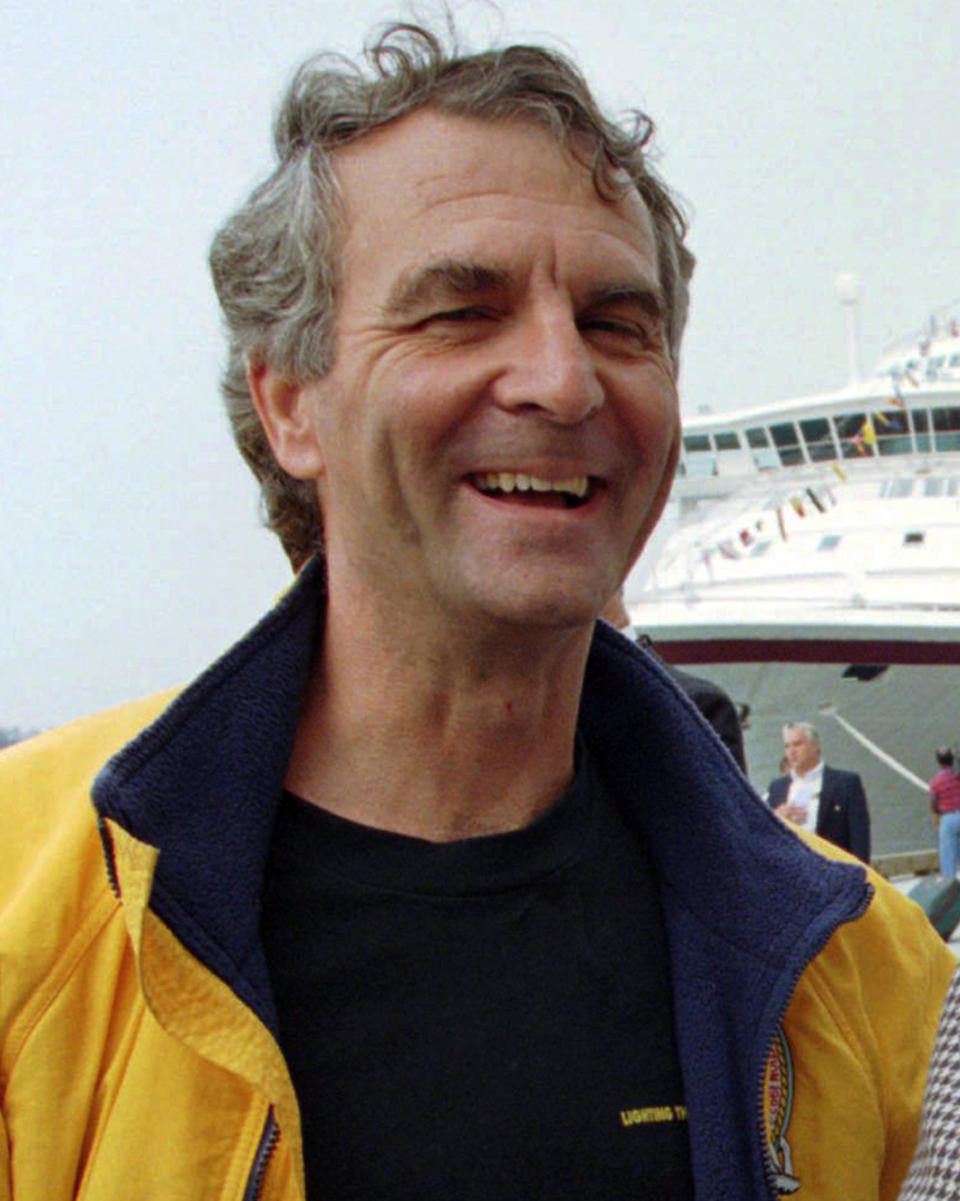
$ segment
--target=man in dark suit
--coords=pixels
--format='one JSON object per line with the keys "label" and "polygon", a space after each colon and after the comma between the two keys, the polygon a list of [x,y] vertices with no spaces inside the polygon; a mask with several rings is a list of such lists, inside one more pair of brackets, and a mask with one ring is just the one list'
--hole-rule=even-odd
{"label": "man in dark suit", "polygon": [[863,784],[858,774],[824,765],[821,756],[819,737],[815,728],[807,722],[790,722],[783,726],[784,752],[791,772],[772,781],[768,794],[768,803],[783,819],[808,829],[852,853],[865,862],[870,860],[870,820]]}

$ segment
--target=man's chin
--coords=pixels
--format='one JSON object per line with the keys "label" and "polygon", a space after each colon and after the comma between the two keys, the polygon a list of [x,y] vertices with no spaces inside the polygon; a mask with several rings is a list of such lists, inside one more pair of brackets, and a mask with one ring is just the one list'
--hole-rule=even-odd
{"label": "man's chin", "polygon": [[552,630],[559,632],[592,627],[606,600],[597,588],[578,594],[571,589],[540,588],[513,590],[509,593],[489,597],[479,608],[492,623],[523,630],[548,632]]}

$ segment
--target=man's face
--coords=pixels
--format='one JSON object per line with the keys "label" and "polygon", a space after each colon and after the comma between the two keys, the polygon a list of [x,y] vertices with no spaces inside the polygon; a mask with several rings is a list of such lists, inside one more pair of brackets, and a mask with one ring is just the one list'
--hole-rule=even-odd
{"label": "man's face", "polygon": [[677,396],[663,327],[654,236],[649,215],[636,192],[615,203],[599,198],[588,173],[542,132],[527,124],[490,124],[421,110],[337,153],[337,167],[346,213],[332,372],[306,390],[313,409],[320,466],[318,477],[331,595],[374,596],[430,622],[463,620],[570,625],[591,621],[636,558],[666,499],[678,445]]}
{"label": "man's face", "polygon": [[804,731],[799,729],[788,729],[784,736],[784,745],[785,755],[791,769],[802,775],[810,771],[818,764],[820,757],[819,745],[818,741],[810,739]]}

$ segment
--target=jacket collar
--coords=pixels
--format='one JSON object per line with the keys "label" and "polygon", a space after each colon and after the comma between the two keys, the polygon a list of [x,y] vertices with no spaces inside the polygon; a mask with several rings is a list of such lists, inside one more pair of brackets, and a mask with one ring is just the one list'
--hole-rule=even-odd
{"label": "jacket collar", "polygon": [[247,635],[180,694],[161,716],[105,764],[94,783],[92,793],[97,813],[116,822],[137,839],[159,849],[150,901],[151,907],[192,953],[228,983],[271,1029],[276,1030],[275,1013],[259,936],[260,893],[275,804],[287,768],[324,598],[323,562],[310,562],[288,593]]}
{"label": "jacket collar", "polygon": [[695,1176],[706,1195],[747,1199],[773,1196],[759,1118],[764,1066],[800,975],[840,925],[862,914],[872,893],[861,867],[822,858],[779,820],[754,792],[716,736],[654,658],[600,623],[588,665],[579,723],[595,765],[627,817],[641,829],[657,868],[669,943],[677,1037],[688,1107],[698,1119],[698,1137],[690,1139]]}
{"label": "jacket collar", "polygon": [[826,912],[832,928],[845,912],[859,909],[864,897],[865,878],[861,869],[821,858],[796,836],[760,800],[717,737],[653,656],[599,622],[585,680],[579,723],[599,773],[647,841],[660,876],[665,906],[689,910],[692,919],[727,945],[747,947],[752,955],[775,967],[794,962],[796,947],[810,935],[810,914]]}

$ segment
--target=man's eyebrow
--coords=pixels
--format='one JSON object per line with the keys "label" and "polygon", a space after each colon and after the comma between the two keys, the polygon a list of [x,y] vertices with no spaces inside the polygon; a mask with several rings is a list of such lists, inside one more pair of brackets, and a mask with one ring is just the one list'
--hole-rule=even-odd
{"label": "man's eyebrow", "polygon": [[582,307],[589,310],[611,304],[623,304],[632,305],[652,316],[662,318],[665,314],[665,306],[662,289],[658,283],[651,281],[625,281],[601,284],[589,290],[584,299]]}
{"label": "man's eyebrow", "polygon": [[384,314],[391,317],[403,317],[436,301],[445,302],[451,299],[468,298],[505,290],[511,277],[506,269],[469,261],[444,259],[416,269],[401,276],[393,285],[384,304]]}

